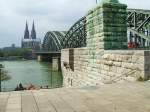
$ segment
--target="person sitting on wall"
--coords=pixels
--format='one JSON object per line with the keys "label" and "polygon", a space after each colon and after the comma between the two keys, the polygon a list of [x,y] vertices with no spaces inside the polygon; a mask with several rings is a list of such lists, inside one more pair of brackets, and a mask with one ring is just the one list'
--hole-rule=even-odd
{"label": "person sitting on wall", "polygon": [[19,90],[24,90],[24,88],[22,84],[20,82],[19,86]]}
{"label": "person sitting on wall", "polygon": [[19,91],[19,88],[17,84],[17,88],[16,86],[15,91]]}
{"label": "person sitting on wall", "polygon": [[128,44],[128,48],[135,48],[136,46],[134,42],[129,42]]}

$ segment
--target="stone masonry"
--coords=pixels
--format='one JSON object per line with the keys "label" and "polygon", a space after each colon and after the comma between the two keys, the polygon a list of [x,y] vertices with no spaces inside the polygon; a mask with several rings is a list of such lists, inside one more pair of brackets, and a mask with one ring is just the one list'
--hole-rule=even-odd
{"label": "stone masonry", "polygon": [[[70,49],[68,49],[62,50],[62,57],[61,62],[62,60],[62,68],[64,80],[64,86],[67,87],[91,86],[104,84],[120,82],[125,81],[135,81],[140,77],[146,78],[149,77],[150,73],[150,60],[149,62],[150,56],[150,51],[136,50],[101,50],[101,55],[98,55],[99,59],[91,59],[91,54],[89,54],[90,49],[84,48],[81,48],[77,49],[71,49],[74,51],[74,55],[69,55]],[[73,69],[71,68],[72,64],[75,65]],[[72,58],[67,58],[69,57],[74,57]],[[69,59],[73,59],[74,60],[69,60]],[[63,64],[65,63],[66,65]]]}
{"label": "stone masonry", "polygon": [[127,6],[123,4],[115,3],[106,3],[108,2],[101,4],[94,9],[90,11],[89,12],[86,17],[87,25],[86,23],[87,39],[87,47],[93,50],[104,49],[106,50],[111,49],[123,49],[127,48],[127,27],[126,22],[127,14],[126,10]]}
{"label": "stone masonry", "polygon": [[138,50],[127,50],[127,34],[126,15],[127,17],[126,11],[127,5],[121,4],[116,0],[113,3],[113,0],[103,0],[101,4],[100,4],[95,8],[88,12],[86,19],[86,26],[87,38],[86,36],[87,43],[87,47],[83,48],[73,49],[63,49],[61,55],[61,65],[63,74],[64,82],[64,86],[69,87],[76,87],[87,86],[87,85],[91,86],[104,84],[120,82],[125,81],[134,81],[141,77],[147,80],[150,76],[150,51]]}

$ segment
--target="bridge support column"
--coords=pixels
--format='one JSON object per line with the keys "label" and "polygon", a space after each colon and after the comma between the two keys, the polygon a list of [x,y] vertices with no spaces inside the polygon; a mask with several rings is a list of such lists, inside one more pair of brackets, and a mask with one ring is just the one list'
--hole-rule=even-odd
{"label": "bridge support column", "polygon": [[146,40],[142,38],[142,47],[145,47],[145,44]]}
{"label": "bridge support column", "polygon": [[39,55],[38,54],[37,59],[39,62],[42,62],[42,57],[43,56]]}
{"label": "bridge support column", "polygon": [[51,64],[52,60],[52,57],[48,55],[41,55],[43,54],[37,56],[37,60],[40,62],[50,62]]}
{"label": "bridge support column", "polygon": [[136,45],[136,47],[139,47],[139,44],[138,37],[135,33],[134,38],[134,42]]}
{"label": "bridge support column", "polygon": [[130,31],[129,38],[129,42],[133,42],[132,37],[133,39],[133,36],[131,32]]}
{"label": "bridge support column", "polygon": [[127,6],[123,4],[121,4],[116,0],[103,0],[103,2],[96,8],[88,13],[87,17],[87,23],[86,27],[87,33],[87,47],[89,47],[92,49],[107,49],[105,50],[112,49],[126,49],[127,47],[127,27],[126,22],[127,14],[126,10]]}
{"label": "bridge support column", "polygon": [[60,57],[53,57],[52,60],[52,70],[55,71],[60,71],[61,70],[61,66]]}
{"label": "bridge support column", "polygon": [[138,36],[139,43],[139,47],[142,47],[142,41],[141,37]]}

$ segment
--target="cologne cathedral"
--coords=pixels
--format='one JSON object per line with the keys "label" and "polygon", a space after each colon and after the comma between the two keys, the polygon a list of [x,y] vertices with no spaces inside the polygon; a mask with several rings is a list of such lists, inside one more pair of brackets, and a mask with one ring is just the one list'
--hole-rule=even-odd
{"label": "cologne cathedral", "polygon": [[22,40],[22,46],[21,44],[22,48],[25,48],[33,50],[39,50],[41,45],[41,43],[40,38],[39,40],[36,36],[36,34],[34,22],[33,20],[32,30],[31,31],[31,35],[30,35],[28,27],[28,23],[26,21],[26,26],[24,34],[24,38]]}

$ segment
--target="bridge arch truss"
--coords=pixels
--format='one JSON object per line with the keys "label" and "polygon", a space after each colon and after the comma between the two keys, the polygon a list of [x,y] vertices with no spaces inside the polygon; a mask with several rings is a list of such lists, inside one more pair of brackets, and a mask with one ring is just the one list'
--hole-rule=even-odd
{"label": "bridge arch truss", "polygon": [[[59,31],[48,32],[45,37],[43,43],[43,49],[49,51],[60,51],[61,49],[68,48],[73,48],[86,47],[86,17],[84,17],[79,20],[70,28],[68,32],[57,32]],[[134,42],[138,44],[140,48],[141,47],[146,47],[150,46],[150,10],[132,9],[127,9],[127,25],[128,33],[127,31],[128,37],[128,42]]]}
{"label": "bridge arch truss", "polygon": [[69,30],[65,36],[64,40],[62,41],[64,41],[63,46],[63,48],[72,48],[85,47],[86,45],[86,28],[85,30],[86,22],[86,18],[84,17],[82,18],[75,23]]}
{"label": "bridge arch truss", "polygon": [[42,47],[44,51],[60,51],[62,48],[63,39],[64,39],[66,32],[64,31],[51,31],[47,32],[44,38],[43,42]]}

